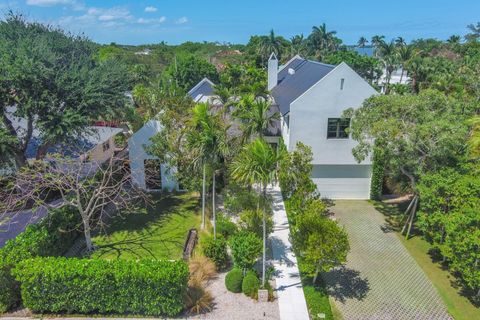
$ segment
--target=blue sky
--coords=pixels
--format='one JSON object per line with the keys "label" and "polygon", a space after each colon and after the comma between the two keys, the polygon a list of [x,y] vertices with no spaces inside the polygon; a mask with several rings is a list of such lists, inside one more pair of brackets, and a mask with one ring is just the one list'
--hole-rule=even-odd
{"label": "blue sky", "polygon": [[400,35],[409,40],[422,37],[433,37],[444,39],[453,34],[466,34],[466,25],[480,20],[480,0],[400,0],[394,1],[382,0],[288,0],[239,0],[235,1],[199,0],[138,0],[134,1],[118,0],[0,0],[0,11],[5,12],[9,9],[25,13],[29,19],[60,25],[64,29],[75,32],[82,32],[95,41],[102,43],[140,44],[166,42],[172,44],[176,44],[186,41],[214,41],[240,43],[246,43],[252,34],[267,34],[272,27],[275,32],[288,38],[295,34],[308,34],[313,26],[325,22],[328,28],[337,31],[339,37],[349,44],[355,43],[361,35],[369,38],[376,34],[385,35],[388,40]]}

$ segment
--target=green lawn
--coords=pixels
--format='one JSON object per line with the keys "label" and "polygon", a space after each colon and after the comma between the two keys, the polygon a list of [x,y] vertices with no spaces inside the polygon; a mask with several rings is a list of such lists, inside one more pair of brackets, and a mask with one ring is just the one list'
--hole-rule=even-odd
{"label": "green lawn", "polygon": [[388,219],[392,224],[402,242],[410,253],[426,274],[437,290],[447,307],[448,311],[455,319],[459,320],[480,319],[480,308],[476,308],[468,299],[461,294],[461,288],[456,285],[456,279],[438,262],[434,261],[429,253],[431,245],[421,237],[415,234],[410,239],[406,240],[405,237],[398,232],[400,218],[400,214],[404,211],[405,204],[398,206],[392,205],[388,205],[378,202],[374,202],[375,207],[381,212],[388,216]]}
{"label": "green lawn", "polygon": [[121,258],[126,259],[151,258],[156,259],[181,259],[183,247],[188,231],[192,228],[200,228],[201,217],[198,209],[198,196],[192,193],[176,195],[153,195],[151,207],[146,208],[142,206],[131,212],[126,212],[112,222],[105,231],[94,237],[93,241],[97,248],[93,256],[98,258],[111,259]]}

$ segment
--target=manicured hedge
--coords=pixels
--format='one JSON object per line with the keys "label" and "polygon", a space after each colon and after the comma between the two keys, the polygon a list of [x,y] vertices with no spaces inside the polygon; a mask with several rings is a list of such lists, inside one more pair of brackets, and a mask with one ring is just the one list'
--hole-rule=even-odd
{"label": "manicured hedge", "polygon": [[253,271],[248,271],[242,282],[242,292],[246,295],[254,299],[258,299],[258,290],[260,287],[260,282],[255,272]]}
{"label": "manicured hedge", "polygon": [[12,272],[21,284],[22,299],[25,306],[36,312],[49,312],[56,313],[60,312],[85,314],[92,313],[138,314],[154,316],[174,316],[181,312],[184,308],[183,298],[186,291],[189,272],[185,261],[123,260],[81,259],[58,257],[48,257],[46,258],[36,258],[22,261]]}
{"label": "manicured hedge", "polygon": [[221,270],[225,269],[228,263],[228,258],[229,260],[227,249],[227,244],[225,239],[219,234],[216,239],[211,238],[207,239],[203,246],[203,252],[206,257],[211,259],[215,264],[217,270]]}
{"label": "manicured hedge", "polygon": [[383,153],[375,149],[374,154],[372,168],[372,172],[370,192],[370,198],[373,200],[379,200],[383,193],[383,183],[385,166]]}
{"label": "manicured hedge", "polygon": [[243,271],[241,269],[237,268],[233,268],[232,270],[228,272],[225,278],[225,284],[227,289],[231,292],[238,293],[242,292]]}
{"label": "manicured hedge", "polygon": [[72,208],[64,207],[65,208],[53,210],[50,215],[40,222],[29,226],[15,238],[7,242],[4,247],[0,249],[0,313],[5,312],[20,302],[20,295],[19,284],[13,277],[10,271],[22,260],[38,256],[55,256],[62,255],[72,244],[78,233],[76,227],[79,222],[77,213]]}

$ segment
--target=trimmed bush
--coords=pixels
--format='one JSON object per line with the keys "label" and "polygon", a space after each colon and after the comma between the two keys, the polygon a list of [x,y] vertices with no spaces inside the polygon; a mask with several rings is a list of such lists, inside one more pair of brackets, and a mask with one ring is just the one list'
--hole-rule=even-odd
{"label": "trimmed bush", "polygon": [[[264,212],[261,210],[245,210],[241,212],[239,217],[240,219],[239,223],[241,227],[246,230],[256,234],[259,238],[263,238],[263,218]],[[271,212],[267,212],[265,216],[266,216],[266,230],[267,236],[273,232],[274,225],[272,216]]]}
{"label": "trimmed bush", "polygon": [[229,219],[229,218],[222,214],[218,214],[217,216],[216,223],[216,229],[218,234],[220,234],[226,239],[235,234],[238,230],[237,225]]}
{"label": "trimmed bush", "polygon": [[72,244],[78,233],[75,229],[78,223],[78,216],[74,209],[67,207],[59,209],[52,210],[47,218],[36,224],[28,226],[25,231],[21,233],[14,239],[8,241],[0,251],[0,313],[4,313],[12,307],[19,304],[20,300],[20,292],[18,283],[11,274],[11,270],[16,264],[25,259],[40,256],[55,256],[62,255]]}
{"label": "trimmed bush", "polygon": [[227,290],[232,291],[230,292],[238,293],[242,292],[243,271],[242,270],[237,268],[233,268],[232,270],[228,272],[225,278],[225,283]]}
{"label": "trimmed bush", "polygon": [[206,240],[203,246],[203,251],[205,256],[211,259],[215,264],[218,270],[222,270],[226,268],[228,262],[228,258],[227,245],[225,240],[222,236],[217,236],[217,239],[210,238]]}
{"label": "trimmed bush", "polygon": [[184,309],[183,299],[186,293],[189,272],[185,261],[165,261],[143,260],[136,261],[124,260],[74,259],[48,257],[30,259],[20,262],[12,272],[21,285],[21,292],[24,306],[36,312],[47,313],[110,313],[122,314],[129,313],[156,316],[175,316]]}
{"label": "trimmed bush", "polygon": [[247,269],[251,269],[255,263],[258,257],[262,251],[262,240],[253,233],[246,231],[242,231],[234,236],[229,240],[229,244],[232,251],[233,258],[235,266],[245,270]]}
{"label": "trimmed bush", "polygon": [[255,272],[253,271],[248,271],[242,282],[242,292],[246,295],[254,299],[258,299],[258,290],[260,286],[260,282]]}
{"label": "trimmed bush", "polygon": [[373,157],[372,172],[370,192],[370,198],[373,200],[379,200],[383,193],[383,183],[385,166],[383,153],[375,149]]}

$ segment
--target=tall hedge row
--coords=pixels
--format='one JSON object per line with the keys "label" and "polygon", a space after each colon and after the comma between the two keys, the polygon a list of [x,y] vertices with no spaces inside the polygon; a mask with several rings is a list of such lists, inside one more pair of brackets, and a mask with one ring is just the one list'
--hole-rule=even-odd
{"label": "tall hedge row", "polygon": [[55,256],[62,255],[72,244],[78,233],[76,229],[79,222],[77,214],[73,208],[66,207],[51,211],[50,215],[38,223],[28,226],[25,231],[21,233],[15,238],[7,242],[4,247],[0,249],[0,313],[5,312],[20,302],[20,295],[19,284],[11,274],[11,269],[15,267],[20,261],[34,257],[41,256]]}
{"label": "tall hedge row", "polygon": [[186,290],[189,273],[186,263],[182,261],[164,261],[142,260],[137,261],[121,260],[73,259],[48,257],[31,259],[20,262],[12,272],[21,284],[21,292],[24,305],[36,312],[49,312],[54,313],[61,312],[86,314],[91,313],[139,314],[154,316],[175,316],[184,309],[183,298]]}
{"label": "tall hedge row", "polygon": [[373,157],[372,172],[370,192],[370,198],[373,200],[379,200],[383,193],[383,184],[385,165],[384,157],[381,151],[375,150]]}

